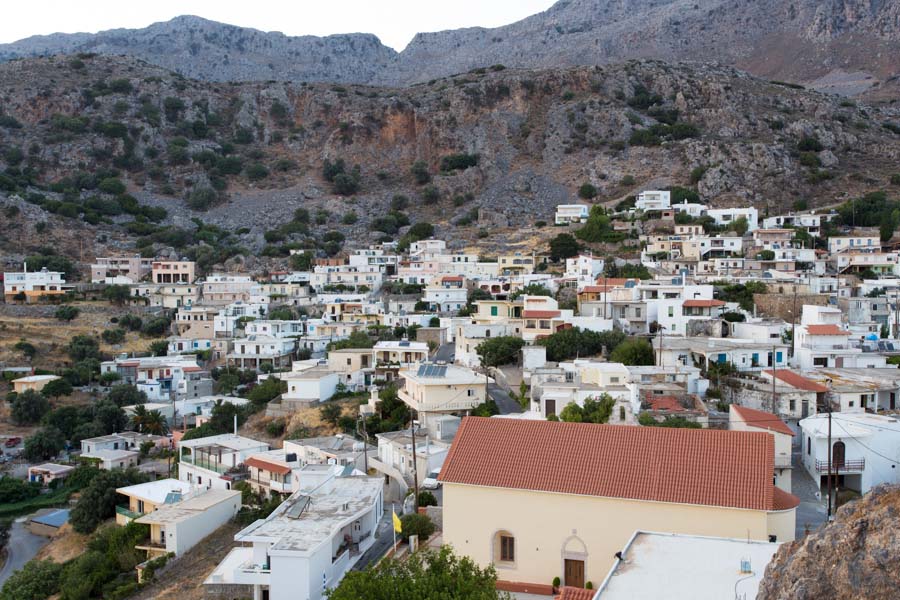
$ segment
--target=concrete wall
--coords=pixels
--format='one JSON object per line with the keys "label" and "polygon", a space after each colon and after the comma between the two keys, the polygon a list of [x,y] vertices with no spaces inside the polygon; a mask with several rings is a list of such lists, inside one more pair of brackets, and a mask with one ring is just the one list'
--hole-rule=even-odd
{"label": "concrete wall", "polygon": [[549,584],[555,576],[563,577],[564,559],[569,558],[585,561],[585,581],[601,582],[614,562],[614,553],[623,547],[636,529],[713,536],[767,540],[770,534],[777,535],[779,541],[789,541],[794,539],[793,514],[770,519],[766,511],[640,501],[460,485],[444,483],[443,537],[445,543],[452,544],[457,552],[467,555],[484,567],[493,562],[492,548],[498,531],[507,531],[516,538],[516,560],[514,564],[495,564],[499,580]]}
{"label": "concrete wall", "polygon": [[166,527],[166,541],[167,551],[180,555],[187,551],[227,522],[236,515],[241,506],[241,494],[237,491],[233,497],[226,500],[191,518]]}

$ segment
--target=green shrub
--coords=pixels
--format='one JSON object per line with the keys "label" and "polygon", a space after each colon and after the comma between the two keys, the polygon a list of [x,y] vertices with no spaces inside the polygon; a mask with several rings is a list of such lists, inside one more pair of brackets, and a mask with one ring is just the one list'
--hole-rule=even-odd
{"label": "green shrub", "polygon": [[467,169],[471,167],[477,166],[479,158],[477,154],[469,154],[462,153],[458,154],[454,154],[443,157],[440,163],[440,170],[444,172]]}
{"label": "green shrub", "polygon": [[434,506],[438,506],[437,500],[433,493],[427,490],[419,492],[417,505],[420,507]]}
{"label": "green shrub", "polygon": [[798,143],[798,150],[801,152],[819,152],[823,150],[823,146],[816,136],[803,136]]}
{"label": "green shrub", "polygon": [[269,174],[268,170],[262,163],[253,163],[248,165],[245,172],[249,180],[254,181],[258,181],[266,178]]}
{"label": "green shrub", "polygon": [[401,518],[401,536],[404,541],[408,541],[409,537],[413,535],[418,535],[420,543],[425,542],[434,532],[436,528],[433,522],[427,516],[413,513],[405,515]]}
{"label": "green shrub", "polygon": [[200,211],[207,210],[219,202],[219,197],[215,190],[209,187],[198,187],[191,191],[187,199],[187,206],[193,210]]}
{"label": "green shrub", "polygon": [[595,186],[591,184],[586,182],[579,187],[578,194],[580,198],[585,199],[591,199],[597,196],[597,190]]}
{"label": "green shrub", "polygon": [[75,319],[80,313],[80,311],[77,307],[69,305],[63,305],[58,307],[54,314],[55,318],[62,321],[71,321]]}

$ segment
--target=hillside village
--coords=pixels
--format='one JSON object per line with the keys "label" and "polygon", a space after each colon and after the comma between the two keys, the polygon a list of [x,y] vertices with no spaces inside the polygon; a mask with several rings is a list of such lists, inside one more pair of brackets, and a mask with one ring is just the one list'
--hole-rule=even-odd
{"label": "hillside village", "polygon": [[[111,328],[74,336],[64,348],[23,339],[2,349],[8,408],[0,417],[22,433],[5,437],[3,491],[11,506],[1,516],[29,515],[29,531],[55,539],[76,532],[124,555],[107,579],[94,577],[81,597],[161,596],[167,582],[205,598],[339,598],[344,584],[384,560],[415,561],[417,552],[448,547],[495,575],[495,588],[518,598],[601,599],[667,597],[777,597],[765,565],[828,524],[839,509],[899,481],[898,405],[900,386],[900,253],[891,239],[898,222],[892,201],[877,195],[824,210],[763,213],[755,205],[717,209],[677,188],[644,191],[616,205],[569,203],[556,206],[547,247],[495,256],[459,251],[424,226],[402,239],[326,253],[292,248],[289,269],[216,272],[185,259],[124,254],[97,257],[81,268],[53,255],[3,272],[4,312],[51,308],[63,330],[102,304]],[[51,596],[92,568],[78,556],[62,570],[53,562],[32,560],[3,589],[40,578]],[[223,550],[205,558],[213,568],[178,580],[177,573],[219,534]],[[634,258],[592,253],[590,244],[634,242]],[[139,339],[154,339],[144,351],[133,349]]]}

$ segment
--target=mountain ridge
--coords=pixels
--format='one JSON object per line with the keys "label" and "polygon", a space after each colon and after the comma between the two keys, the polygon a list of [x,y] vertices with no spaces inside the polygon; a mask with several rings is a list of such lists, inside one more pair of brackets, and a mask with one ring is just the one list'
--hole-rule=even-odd
{"label": "mountain ridge", "polygon": [[762,77],[806,84],[819,89],[852,95],[872,91],[900,75],[896,57],[900,51],[900,0],[814,0],[741,2],[733,0],[561,0],[547,10],[507,25],[494,28],[475,27],[417,34],[401,53],[387,47],[373,34],[351,33],[326,36],[293,36],[228,25],[187,14],[140,29],[115,29],[93,34],[51,34],[0,45],[0,60],[59,53],[94,52],[104,54],[128,54],[194,78],[215,81],[300,81],[389,86],[408,86],[497,64],[519,68],[553,68],[607,64],[630,59],[652,58],[670,62],[688,60],[726,63]]}

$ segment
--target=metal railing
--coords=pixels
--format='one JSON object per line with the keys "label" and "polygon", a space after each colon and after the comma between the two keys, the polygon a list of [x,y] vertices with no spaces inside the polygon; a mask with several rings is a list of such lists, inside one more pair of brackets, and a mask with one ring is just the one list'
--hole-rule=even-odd
{"label": "metal railing", "polygon": [[[834,460],[831,461],[831,470],[833,473],[846,472],[856,472],[865,470],[865,458],[857,459],[838,461]],[[818,473],[829,472],[829,461],[825,460],[816,460],[816,469]]]}
{"label": "metal railing", "polygon": [[115,510],[117,514],[124,516],[131,519],[135,519],[140,518],[142,514],[130,510],[128,506],[117,505]]}

